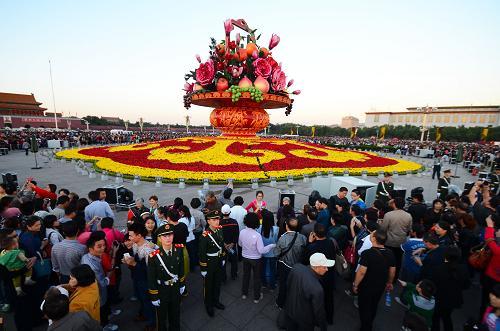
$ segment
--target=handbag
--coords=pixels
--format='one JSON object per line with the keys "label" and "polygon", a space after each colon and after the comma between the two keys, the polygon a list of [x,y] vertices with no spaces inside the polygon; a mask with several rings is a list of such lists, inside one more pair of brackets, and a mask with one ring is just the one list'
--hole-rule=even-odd
{"label": "handbag", "polygon": [[482,243],[478,245],[471,248],[470,254],[468,258],[468,263],[474,268],[480,270],[485,270],[488,265],[492,257],[492,251],[488,248],[487,244],[495,239],[491,238]]}
{"label": "handbag", "polygon": [[336,254],[335,259],[335,263],[334,267],[337,274],[343,278],[349,277],[351,272],[351,269],[349,264],[346,260],[343,254],[338,245],[337,241],[333,238],[331,238],[332,241],[334,245]]}
{"label": "handbag", "polygon": [[355,249],[352,244],[349,244],[344,250],[344,254],[343,254],[347,262],[352,266],[356,264],[356,253]]}
{"label": "handbag", "polygon": [[37,254],[39,256],[39,260],[38,257],[33,267],[33,272],[35,276],[35,278],[42,278],[50,276],[50,275],[52,271],[52,264],[50,259],[43,259],[39,251]]}
{"label": "handbag", "polygon": [[43,250],[44,254],[45,257],[49,259],[50,257],[51,259],[51,254],[53,245],[52,244],[50,238],[51,240],[51,235],[55,233],[53,232],[52,231],[49,235],[47,244],[44,248]]}

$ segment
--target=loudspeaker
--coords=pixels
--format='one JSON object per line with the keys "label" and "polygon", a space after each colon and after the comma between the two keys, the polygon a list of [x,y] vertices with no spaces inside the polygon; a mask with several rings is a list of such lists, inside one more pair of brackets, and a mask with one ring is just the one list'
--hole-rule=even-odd
{"label": "loudspeaker", "polygon": [[103,188],[106,190],[106,200],[109,204],[118,205],[129,205],[134,202],[133,197],[133,192],[127,189],[122,185],[115,185],[111,184]]}
{"label": "loudspeaker", "polygon": [[469,190],[474,186],[474,182],[465,182],[464,185],[464,191]]}
{"label": "loudspeaker", "polygon": [[288,197],[290,200],[290,206],[295,209],[294,205],[295,201],[295,191],[293,190],[280,190],[279,193],[279,206],[280,208],[283,204],[282,201],[284,197]]}
{"label": "loudspeaker", "polygon": [[18,181],[17,174],[15,173],[2,173],[2,180],[4,185],[9,186],[13,186],[17,188],[18,186]]}
{"label": "loudspeaker", "polygon": [[395,188],[394,190],[390,192],[391,197],[393,198],[400,197],[404,200],[406,196],[406,189],[402,188]]}

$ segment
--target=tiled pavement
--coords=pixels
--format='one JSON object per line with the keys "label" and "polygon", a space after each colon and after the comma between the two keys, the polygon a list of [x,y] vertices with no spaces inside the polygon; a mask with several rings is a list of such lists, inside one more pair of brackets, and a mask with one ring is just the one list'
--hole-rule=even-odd
{"label": "tiled pavement", "polygon": [[[216,311],[215,318],[210,318],[205,312],[202,300],[202,279],[198,273],[189,274],[188,281],[189,296],[182,301],[182,330],[256,330],[260,331],[277,329],[275,321],[278,311],[274,304],[275,293],[264,291],[264,299],[255,305],[251,299],[241,300],[241,276],[235,281],[230,280],[222,288],[221,302],[226,305],[225,311]],[[29,169],[35,164],[32,156],[25,157],[22,152],[12,152],[6,156],[0,156],[0,173],[11,171],[18,173],[21,182],[30,174],[43,185],[49,182],[57,183],[59,187],[65,187],[84,196],[89,190],[114,182],[110,180],[103,183],[98,175],[94,180],[76,173],[74,164],[57,162],[40,162],[44,169],[36,170]],[[153,193],[158,195],[162,204],[170,204],[177,195],[187,202],[196,195],[201,186],[189,186],[181,190],[175,184],[164,185],[160,188],[156,188],[153,183],[142,182],[139,186],[132,186],[131,181],[126,181],[125,186],[133,191],[136,197],[141,196],[147,199]],[[346,283],[338,279],[335,297],[335,308],[334,325],[329,327],[330,330],[357,330],[359,326],[357,309],[352,305],[352,300],[343,293]],[[381,301],[375,325],[375,331],[395,331],[400,329],[404,310],[393,301],[393,305],[387,308]],[[479,296],[479,288],[477,284],[465,292],[466,303],[463,308],[455,312],[453,316],[456,329],[460,329],[464,321],[470,316],[474,316],[478,308]],[[423,185],[425,200],[432,200],[435,196],[437,181],[433,181],[428,177],[400,176],[394,179],[397,185],[409,188]],[[144,325],[132,321],[137,311],[137,303],[125,300],[118,307],[124,311],[114,319],[122,330],[142,330]],[[278,202],[278,189],[287,188],[286,183],[279,183],[276,189],[267,184],[261,185],[271,210],[275,212]],[[311,183],[305,183],[296,180],[293,188],[296,192],[296,206],[303,206],[311,190]],[[254,198],[255,192],[249,185],[236,187],[232,196],[241,195],[247,203]],[[121,293],[126,298],[131,295],[131,284],[128,271],[124,271]],[[452,180],[463,187],[463,182],[474,178],[458,166],[458,173],[462,178]],[[126,212],[119,212],[116,226],[122,229],[125,225]],[[11,314],[7,316],[7,331],[16,331]],[[223,190],[223,186],[210,186],[215,192]],[[369,176],[368,180],[376,182],[376,178]],[[35,330],[46,330],[43,326]]]}

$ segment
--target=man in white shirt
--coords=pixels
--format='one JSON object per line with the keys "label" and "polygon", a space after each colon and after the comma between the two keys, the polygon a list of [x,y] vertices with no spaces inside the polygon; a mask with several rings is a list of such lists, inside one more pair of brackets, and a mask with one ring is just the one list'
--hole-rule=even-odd
{"label": "man in white shirt", "polygon": [[244,202],[243,198],[241,196],[237,196],[234,200],[234,205],[235,206],[231,207],[231,213],[230,211],[231,218],[235,219],[237,222],[239,226],[239,231],[241,232],[242,228],[243,229],[247,227],[243,224],[244,217],[248,214],[247,213],[246,209],[242,206]]}

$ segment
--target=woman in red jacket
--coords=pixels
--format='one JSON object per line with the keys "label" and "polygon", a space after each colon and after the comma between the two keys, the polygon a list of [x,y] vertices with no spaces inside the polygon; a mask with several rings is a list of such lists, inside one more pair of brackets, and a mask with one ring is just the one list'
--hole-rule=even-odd
{"label": "woman in red jacket", "polygon": [[496,243],[496,238],[500,237],[500,215],[494,214],[486,218],[485,240],[492,239],[488,243],[488,247],[492,253],[492,257],[481,278],[482,290],[482,295],[480,315],[482,317],[489,301],[489,294],[492,290],[494,286],[500,282],[500,246]]}

